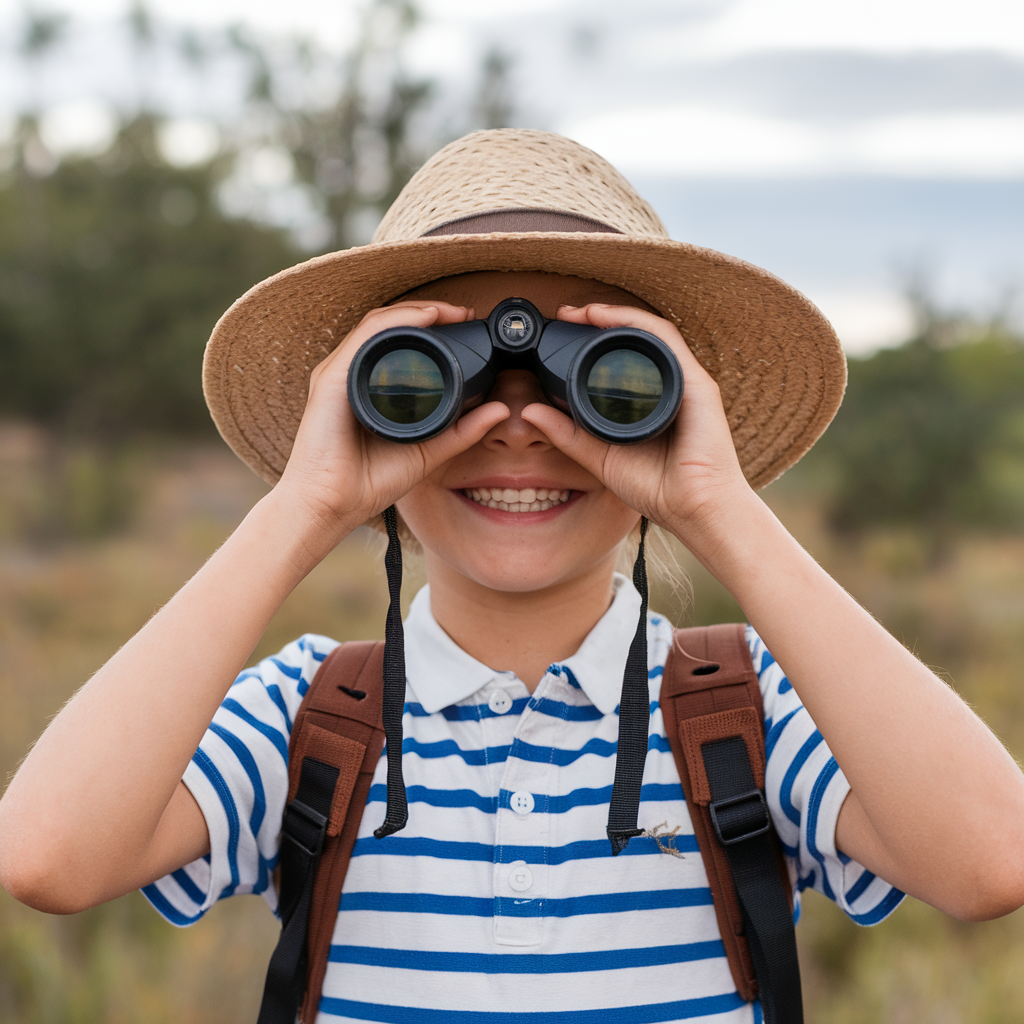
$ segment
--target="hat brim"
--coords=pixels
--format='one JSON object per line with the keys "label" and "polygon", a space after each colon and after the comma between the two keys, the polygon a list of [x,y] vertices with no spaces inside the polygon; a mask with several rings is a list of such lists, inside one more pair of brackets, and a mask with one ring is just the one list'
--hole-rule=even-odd
{"label": "hat brim", "polygon": [[813,445],[838,410],[846,384],[846,362],[839,340],[826,318],[806,297],[764,269],[712,250],[672,240],[604,233],[527,232],[453,235],[363,246],[316,257],[257,284],[231,306],[216,325],[207,346],[203,369],[204,393],[216,425],[234,452],[268,483],[276,483],[284,469],[306,404],[310,371],[337,346],[366,313],[429,281],[473,271],[542,271],[592,279],[616,286],[647,302],[678,327],[691,350],[718,383],[742,470],[753,488],[763,487],[789,468]]}

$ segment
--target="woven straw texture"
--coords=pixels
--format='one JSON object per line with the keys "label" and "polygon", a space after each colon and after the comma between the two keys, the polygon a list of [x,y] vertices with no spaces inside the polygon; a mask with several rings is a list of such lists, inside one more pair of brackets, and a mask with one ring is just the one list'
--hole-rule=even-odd
{"label": "woven straw texture", "polygon": [[[602,281],[633,293],[677,325],[694,354],[718,382],[743,471],[754,488],[766,485],[803,456],[830,422],[842,398],[847,370],[840,344],[829,323],[809,300],[767,271],[721,253],[668,239],[659,218],[610,165],[591,151],[554,134],[531,131],[503,130],[475,133],[444,148],[413,177],[382,222],[372,244],[311,259],[257,284],[227,311],[213,330],[204,361],[204,391],[215,422],[230,447],[265,480],[274,484],[283,471],[305,406],[310,370],[339,344],[366,312],[432,280],[474,270],[545,271]],[[449,221],[475,213],[508,208],[558,210],[602,221],[623,234],[544,232],[420,236]]]}

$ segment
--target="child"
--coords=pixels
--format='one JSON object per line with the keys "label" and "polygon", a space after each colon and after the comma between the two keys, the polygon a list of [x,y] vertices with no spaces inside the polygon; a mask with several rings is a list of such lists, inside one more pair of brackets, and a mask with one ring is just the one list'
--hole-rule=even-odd
{"label": "child", "polygon": [[[374,839],[384,814],[385,762],[381,760],[348,872],[317,1021],[754,1021],[759,1011],[736,995],[657,699],[672,632],[663,617],[648,617],[651,719],[638,838],[614,858],[605,835],[622,676],[641,601],[614,563],[643,516],[681,540],[743,607],[768,730],[767,798],[798,891],[811,884],[864,925],[882,920],[906,891],[964,920],[996,917],[1024,904],[1024,779],[1013,760],[964,703],[848,597],[789,535],[754,492],[798,459],[826,426],[840,400],[846,369],[833,332],[812,305],[769,274],[720,254],[669,241],[654,212],[594,153],[547,132],[478,132],[445,148],[415,176],[385,218],[373,245],[312,260],[255,287],[217,324],[204,368],[207,397],[222,433],[243,460],[276,485],[195,577],[74,697],[37,742],[0,803],[0,882],[19,899],[48,912],[73,913],[139,887],[172,923],[189,924],[225,895],[260,891],[272,906],[292,719],[332,640],[308,635],[238,675],[283,598],[343,537],[393,504],[423,552],[429,584],[414,600],[406,625],[405,777],[410,811],[404,831]],[[359,346],[383,328],[455,323],[481,317],[510,295],[529,299],[547,317],[600,327],[633,326],[657,336],[677,355],[686,385],[681,410],[669,431],[635,446],[606,445],[550,405],[532,372],[505,370],[484,402],[428,442],[402,446],[364,432],[347,405],[347,368]]]}

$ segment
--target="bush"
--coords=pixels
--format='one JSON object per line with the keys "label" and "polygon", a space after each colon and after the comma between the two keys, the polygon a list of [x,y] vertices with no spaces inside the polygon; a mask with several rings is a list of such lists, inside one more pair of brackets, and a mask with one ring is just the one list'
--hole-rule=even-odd
{"label": "bush", "polygon": [[876,526],[921,528],[937,536],[959,527],[1006,530],[1019,528],[1024,521],[1024,344],[996,327],[989,327],[968,340],[948,343],[950,321],[934,320],[920,336],[899,348],[882,351],[866,359],[850,359],[848,392],[836,419],[807,460],[803,473],[814,475],[826,491],[829,523],[840,532],[855,532]]}

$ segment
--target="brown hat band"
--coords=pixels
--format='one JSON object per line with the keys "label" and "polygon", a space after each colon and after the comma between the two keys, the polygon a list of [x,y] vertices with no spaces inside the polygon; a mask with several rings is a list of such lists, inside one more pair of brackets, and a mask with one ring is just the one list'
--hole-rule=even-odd
{"label": "brown hat band", "polygon": [[432,237],[441,235],[537,232],[565,232],[608,233],[623,234],[619,230],[593,218],[551,210],[514,208],[473,214],[450,220],[428,231],[420,237]]}

